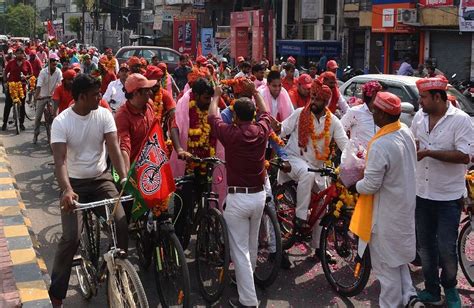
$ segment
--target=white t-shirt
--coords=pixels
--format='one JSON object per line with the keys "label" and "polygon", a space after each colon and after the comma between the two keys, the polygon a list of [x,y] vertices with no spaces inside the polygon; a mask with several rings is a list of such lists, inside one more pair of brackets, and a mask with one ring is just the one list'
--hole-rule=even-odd
{"label": "white t-shirt", "polygon": [[81,179],[93,178],[98,176],[106,170],[106,155],[104,134],[117,131],[114,119],[112,113],[105,108],[99,108],[92,111],[86,116],[81,116],[74,112],[71,106],[55,118],[52,125],[51,134],[51,143],[67,143],[67,151],[66,158],[68,173],[70,178]]}

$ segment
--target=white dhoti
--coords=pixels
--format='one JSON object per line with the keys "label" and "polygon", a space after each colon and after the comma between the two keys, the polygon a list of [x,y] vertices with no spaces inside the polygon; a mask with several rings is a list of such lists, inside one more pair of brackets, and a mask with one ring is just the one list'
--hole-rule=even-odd
{"label": "white dhoti", "polygon": [[380,252],[381,247],[378,243],[378,239],[376,234],[372,234],[370,243],[369,244],[372,268],[381,286],[381,290],[379,298],[379,304],[381,308],[392,308],[404,307],[408,304],[411,297],[417,295],[417,294],[412,282],[409,269],[408,264],[404,264],[396,267],[390,267],[383,259]]}

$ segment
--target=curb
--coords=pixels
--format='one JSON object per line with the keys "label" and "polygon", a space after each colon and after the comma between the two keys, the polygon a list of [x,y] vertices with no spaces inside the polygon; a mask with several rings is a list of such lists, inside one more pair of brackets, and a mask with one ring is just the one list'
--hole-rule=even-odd
{"label": "curb", "polygon": [[47,286],[45,281],[49,281],[49,275],[44,261],[40,255],[38,249],[40,244],[31,227],[31,221],[27,216],[27,211],[23,202],[14,176],[2,141],[0,141],[0,221],[3,221],[3,230],[11,260],[11,269],[22,307],[51,307]]}

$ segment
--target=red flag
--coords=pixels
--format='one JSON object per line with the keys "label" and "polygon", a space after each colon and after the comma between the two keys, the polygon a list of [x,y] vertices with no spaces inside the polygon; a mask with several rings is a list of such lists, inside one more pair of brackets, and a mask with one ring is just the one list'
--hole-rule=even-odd
{"label": "red flag", "polygon": [[47,31],[49,39],[50,40],[54,39],[56,36],[56,32],[50,19],[49,21],[48,19],[47,24]]}
{"label": "red flag", "polygon": [[148,208],[152,209],[156,212],[162,212],[167,209],[169,196],[175,191],[175,185],[171,169],[166,151],[166,148],[160,123],[156,118],[150,128],[149,133],[142,147],[140,156],[137,159],[131,181],[137,184],[136,186],[144,202]]}
{"label": "red flag", "polygon": [[197,53],[196,58],[200,56],[202,56],[202,44],[200,40],[198,43],[197,49]]}

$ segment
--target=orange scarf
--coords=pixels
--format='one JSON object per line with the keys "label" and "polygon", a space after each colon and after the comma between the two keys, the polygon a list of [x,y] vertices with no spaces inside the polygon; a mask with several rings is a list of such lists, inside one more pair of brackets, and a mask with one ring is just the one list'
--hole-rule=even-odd
{"label": "orange scarf", "polygon": [[[370,241],[372,228],[373,203],[374,199],[374,195],[370,195],[360,194],[355,207],[354,212],[352,216],[349,228],[355,234],[362,240],[367,243]],[[370,141],[368,145],[367,152],[366,162],[368,161],[368,157],[371,145],[377,139],[383,136],[399,130],[401,127],[401,121],[397,121],[384,126],[380,129]]]}

